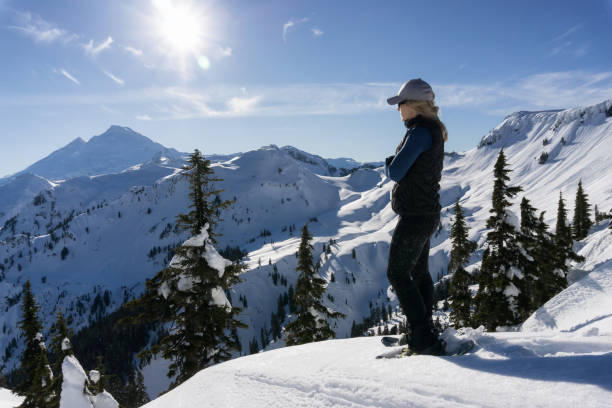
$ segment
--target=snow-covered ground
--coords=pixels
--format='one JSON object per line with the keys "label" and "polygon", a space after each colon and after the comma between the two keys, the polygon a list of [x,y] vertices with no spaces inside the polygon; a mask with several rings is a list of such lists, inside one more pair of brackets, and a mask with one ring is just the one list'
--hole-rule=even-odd
{"label": "snow-covered ground", "polygon": [[598,323],[599,333],[593,336],[583,333],[518,333],[472,334],[479,347],[473,354],[457,357],[414,356],[409,358],[376,360],[375,356],[387,350],[376,337],[334,340],[280,349],[240,358],[203,370],[174,390],[147,404],[145,408],[230,407],[395,407],[399,408],[414,407],[609,407],[612,400],[612,320]]}
{"label": "snow-covered ground", "polygon": [[16,407],[22,403],[23,398],[13,394],[10,390],[0,387],[0,408],[12,408]]}

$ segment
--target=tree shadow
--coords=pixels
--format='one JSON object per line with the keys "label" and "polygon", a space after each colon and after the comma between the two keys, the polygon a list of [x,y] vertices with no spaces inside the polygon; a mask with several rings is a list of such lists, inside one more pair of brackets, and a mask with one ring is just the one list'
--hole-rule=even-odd
{"label": "tree shadow", "polygon": [[587,321],[577,325],[567,330],[561,330],[561,332],[574,332],[580,329],[598,321],[606,319],[610,317],[612,317],[612,313],[596,317]]}

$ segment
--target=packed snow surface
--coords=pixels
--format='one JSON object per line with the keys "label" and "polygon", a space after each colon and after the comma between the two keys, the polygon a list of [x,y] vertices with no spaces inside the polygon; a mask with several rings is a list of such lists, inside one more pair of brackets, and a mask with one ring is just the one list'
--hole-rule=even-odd
{"label": "packed snow surface", "polygon": [[18,406],[23,402],[23,398],[12,393],[10,390],[0,387],[0,408],[13,408]]}
{"label": "packed snow surface", "polygon": [[479,349],[472,354],[459,357],[414,356],[409,358],[376,360],[377,355],[389,350],[382,345],[378,336],[327,341],[275,350],[237,359],[203,370],[174,390],[147,404],[145,408],[220,407],[443,407],[543,407],[582,406],[588,401],[588,407],[608,407],[612,398],[612,386],[609,375],[612,370],[612,332],[589,337],[568,333],[541,334],[515,333],[481,334],[475,330],[462,335],[476,340]]}

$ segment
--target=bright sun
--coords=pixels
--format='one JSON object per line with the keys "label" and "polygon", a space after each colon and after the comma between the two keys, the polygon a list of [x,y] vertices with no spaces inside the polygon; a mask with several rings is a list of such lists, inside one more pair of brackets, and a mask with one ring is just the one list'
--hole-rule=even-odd
{"label": "bright sun", "polygon": [[177,53],[181,55],[189,54],[196,55],[200,51],[203,46],[205,30],[205,24],[204,17],[187,3],[180,3],[169,0],[154,0],[153,3],[156,9],[157,14],[156,19],[157,31],[164,48],[168,47],[167,51],[170,53]]}

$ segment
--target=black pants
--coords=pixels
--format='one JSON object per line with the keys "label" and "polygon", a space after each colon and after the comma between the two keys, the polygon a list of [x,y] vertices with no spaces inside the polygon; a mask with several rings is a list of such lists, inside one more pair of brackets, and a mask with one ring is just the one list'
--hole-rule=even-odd
{"label": "black pants", "polygon": [[433,283],[429,273],[428,262],[430,243],[430,236],[435,232],[439,225],[439,214],[437,215],[415,216],[400,216],[391,241],[387,274],[388,279],[397,295],[399,303],[408,320],[411,325],[423,323],[431,320],[433,303]]}

